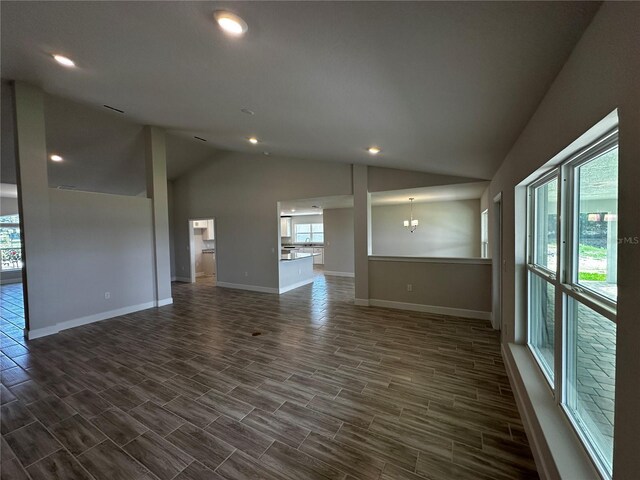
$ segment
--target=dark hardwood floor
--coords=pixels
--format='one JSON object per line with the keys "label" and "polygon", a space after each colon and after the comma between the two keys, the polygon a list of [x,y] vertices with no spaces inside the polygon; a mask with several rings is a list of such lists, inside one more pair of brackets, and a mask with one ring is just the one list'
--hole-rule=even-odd
{"label": "dark hardwood floor", "polygon": [[537,478],[536,470],[500,355],[498,335],[486,321],[353,306],[353,280],[319,275],[315,283],[280,296],[213,287],[206,284],[173,284],[174,304],[96,323],[26,343],[4,305],[10,295],[3,286],[1,426],[2,480],[71,478],[105,480],[132,479],[189,480],[212,479],[381,479],[388,480]]}

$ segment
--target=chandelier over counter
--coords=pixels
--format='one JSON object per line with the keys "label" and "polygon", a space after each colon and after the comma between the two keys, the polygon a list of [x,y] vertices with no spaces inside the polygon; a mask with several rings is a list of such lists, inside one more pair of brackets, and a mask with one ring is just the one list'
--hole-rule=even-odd
{"label": "chandelier over counter", "polygon": [[419,223],[418,220],[413,218],[413,214],[412,207],[414,198],[412,196],[410,199],[409,197],[410,203],[410,219],[408,220],[404,220],[404,227],[408,229],[409,229],[410,233],[414,233],[417,228]]}

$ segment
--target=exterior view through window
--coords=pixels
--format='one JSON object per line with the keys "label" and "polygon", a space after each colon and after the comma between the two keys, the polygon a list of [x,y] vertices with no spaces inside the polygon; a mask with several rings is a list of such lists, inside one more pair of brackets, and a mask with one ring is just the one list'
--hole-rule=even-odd
{"label": "exterior view through window", "polygon": [[528,290],[528,345],[555,394],[556,401],[561,404],[599,470],[606,476],[611,477],[613,452],[616,342],[618,179],[618,138],[615,130],[589,146],[531,184],[528,189],[528,217],[527,268]]}
{"label": "exterior view through window", "polygon": [[0,244],[1,268],[3,271],[12,270],[17,270],[22,268],[22,258],[21,241],[19,219],[19,215],[0,216]]}
{"label": "exterior view through window", "polygon": [[307,224],[295,224],[295,243],[324,243],[324,232],[322,223],[309,223]]}

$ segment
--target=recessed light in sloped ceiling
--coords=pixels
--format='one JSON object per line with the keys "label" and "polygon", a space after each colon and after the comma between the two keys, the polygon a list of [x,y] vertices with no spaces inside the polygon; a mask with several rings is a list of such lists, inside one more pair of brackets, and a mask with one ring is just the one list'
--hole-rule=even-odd
{"label": "recessed light in sloped ceiling", "polygon": [[227,34],[231,36],[238,37],[243,36],[249,28],[246,23],[240,16],[227,11],[219,10],[214,12],[214,17],[220,28]]}

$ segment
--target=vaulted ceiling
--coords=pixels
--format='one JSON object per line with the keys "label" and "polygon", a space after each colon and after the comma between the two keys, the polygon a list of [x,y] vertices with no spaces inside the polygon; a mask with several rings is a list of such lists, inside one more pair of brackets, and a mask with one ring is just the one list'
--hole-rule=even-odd
{"label": "vaulted ceiling", "polygon": [[[354,163],[359,163],[485,179],[491,177],[534,111],[600,4],[589,2],[97,2],[1,2],[1,77],[40,84],[47,92],[93,106],[111,105],[124,111],[125,118],[139,124],[156,124],[186,138],[201,136],[214,148]],[[224,7],[240,15],[250,27],[243,38],[231,38],[222,33],[213,20],[213,11]],[[51,59],[52,52],[70,56],[78,67],[66,70]],[[373,158],[364,149],[372,144],[382,146],[383,152]],[[253,134],[262,141],[254,147],[245,140]],[[241,113],[243,107],[252,110],[256,115]]]}

